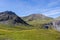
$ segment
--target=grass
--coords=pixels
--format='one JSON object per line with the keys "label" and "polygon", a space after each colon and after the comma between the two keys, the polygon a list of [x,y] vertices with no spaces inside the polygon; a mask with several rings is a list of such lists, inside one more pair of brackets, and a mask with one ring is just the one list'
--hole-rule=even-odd
{"label": "grass", "polygon": [[0,32],[0,40],[60,40],[60,33],[56,31],[52,30],[37,29],[27,30],[17,31],[13,31],[1,29]]}
{"label": "grass", "polygon": [[28,23],[31,25],[33,25],[35,29],[42,29],[44,26],[44,24],[47,24],[53,21],[51,20],[35,20],[27,22]]}
{"label": "grass", "polygon": [[20,26],[8,25],[4,24],[0,24],[0,29],[9,30],[14,31],[12,30],[17,31],[15,30],[19,31],[24,30],[29,30],[33,28],[32,26],[26,26],[22,25]]}
{"label": "grass", "polygon": [[9,25],[6,25],[0,24],[0,40],[60,40],[60,32],[54,31],[56,30],[48,29],[42,29],[38,28],[42,26],[39,24],[42,24],[50,22],[51,21],[41,20],[43,21],[38,21],[37,23],[36,21],[28,22],[33,25],[34,25],[34,27],[28,26],[15,26],[11,25],[13,26]]}

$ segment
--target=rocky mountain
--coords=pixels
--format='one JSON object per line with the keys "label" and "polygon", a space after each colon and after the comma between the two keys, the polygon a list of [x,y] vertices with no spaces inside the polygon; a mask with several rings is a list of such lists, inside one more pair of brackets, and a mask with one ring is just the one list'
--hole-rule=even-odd
{"label": "rocky mountain", "polygon": [[60,31],[60,16],[56,18],[52,21],[54,28],[55,29],[58,31]]}
{"label": "rocky mountain", "polygon": [[45,16],[46,15],[40,14],[31,14],[31,15],[23,17],[21,18],[24,19],[26,21],[28,21],[39,20],[51,19],[53,19],[53,18]]}
{"label": "rocky mountain", "polygon": [[0,12],[0,24],[15,24],[13,25],[19,24],[28,25],[28,23],[27,23],[14,13],[15,12],[10,11],[6,11],[4,12]]}
{"label": "rocky mountain", "polygon": [[54,29],[55,29],[59,31],[60,31],[60,20],[54,20],[53,23]]}

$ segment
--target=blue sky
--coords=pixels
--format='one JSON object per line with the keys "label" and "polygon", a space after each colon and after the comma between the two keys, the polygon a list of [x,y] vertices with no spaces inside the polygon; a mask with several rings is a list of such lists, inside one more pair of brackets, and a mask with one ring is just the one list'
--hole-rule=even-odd
{"label": "blue sky", "polygon": [[14,12],[19,16],[26,16],[31,14],[38,13],[43,14],[47,16],[54,17],[54,18],[60,16],[60,0],[0,0],[0,12],[5,11],[9,10],[7,11],[13,11]]}

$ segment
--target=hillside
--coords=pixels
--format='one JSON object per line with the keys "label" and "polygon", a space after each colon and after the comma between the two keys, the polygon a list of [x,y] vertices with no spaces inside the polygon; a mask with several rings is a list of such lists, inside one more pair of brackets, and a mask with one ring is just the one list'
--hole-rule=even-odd
{"label": "hillside", "polygon": [[53,19],[53,18],[45,16],[46,15],[40,14],[31,14],[31,15],[23,17],[21,18],[24,19],[25,21],[29,21],[40,20],[46,20]]}
{"label": "hillside", "polygon": [[18,25],[16,24],[22,25],[20,24],[24,25],[28,25],[28,23],[27,23],[14,13],[15,12],[10,11],[6,11],[4,12],[0,12],[0,24],[4,24],[13,25]]}
{"label": "hillside", "polygon": [[47,24],[51,22],[52,22],[53,18],[46,16],[42,14],[31,14],[31,15],[23,17],[22,19],[24,20],[31,25],[32,25],[36,28],[41,28],[45,25],[42,24]]}
{"label": "hillside", "polygon": [[0,40],[60,40],[60,33],[53,30],[46,30],[42,29],[38,30],[34,29],[32,30],[28,30],[16,31],[12,31],[1,29],[0,30]]}
{"label": "hillside", "polygon": [[56,17],[55,20],[60,20],[60,16],[58,17]]}
{"label": "hillside", "polygon": [[[60,32],[58,32],[56,30],[53,30],[53,29],[42,29],[41,27],[43,27],[43,24],[45,24],[51,22],[53,20],[53,18],[48,17],[41,14],[39,15],[39,14],[34,14],[29,16],[29,17],[23,18],[22,19],[19,17],[14,12],[11,11],[5,11],[5,12],[2,12],[0,13],[0,40],[60,40]],[[26,26],[29,25],[29,24],[33,26]],[[28,20],[26,20],[27,18]],[[8,24],[7,26],[6,24]],[[14,26],[15,24],[16,26]],[[25,22],[25,21],[27,21]],[[31,16],[31,17],[30,16]],[[26,23],[27,22],[27,23]]]}

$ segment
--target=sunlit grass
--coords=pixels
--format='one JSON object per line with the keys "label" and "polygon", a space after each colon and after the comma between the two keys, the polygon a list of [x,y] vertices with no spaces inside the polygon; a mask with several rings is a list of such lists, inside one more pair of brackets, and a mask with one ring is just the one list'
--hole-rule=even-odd
{"label": "sunlit grass", "polygon": [[28,30],[16,31],[5,30],[4,32],[4,30],[0,30],[0,38],[4,39],[17,40],[58,40],[60,37],[60,33],[54,30],[50,30],[38,29],[31,29],[33,30]]}

